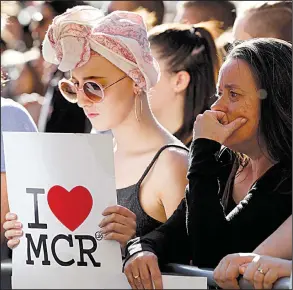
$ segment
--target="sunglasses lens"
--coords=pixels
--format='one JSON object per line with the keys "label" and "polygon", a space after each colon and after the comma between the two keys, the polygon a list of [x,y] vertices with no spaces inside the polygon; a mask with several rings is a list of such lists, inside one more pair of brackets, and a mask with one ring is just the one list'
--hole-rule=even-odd
{"label": "sunglasses lens", "polygon": [[98,102],[102,101],[103,97],[103,91],[101,87],[97,84],[93,82],[88,82],[84,84],[84,91],[88,98],[92,100],[94,102]]}
{"label": "sunglasses lens", "polygon": [[77,95],[75,87],[66,82],[61,82],[60,85],[60,90],[63,95],[69,102],[73,102],[73,103],[77,101]]}

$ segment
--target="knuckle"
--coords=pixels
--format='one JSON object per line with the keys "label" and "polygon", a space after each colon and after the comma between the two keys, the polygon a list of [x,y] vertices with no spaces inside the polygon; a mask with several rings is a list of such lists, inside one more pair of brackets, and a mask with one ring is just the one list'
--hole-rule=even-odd
{"label": "knuckle", "polygon": [[9,222],[5,221],[7,222],[4,222],[3,227],[4,230],[8,230],[9,228]]}
{"label": "knuckle", "polygon": [[130,268],[129,263],[127,263],[124,267],[124,272],[126,275],[129,274]]}
{"label": "knuckle", "polygon": [[12,248],[14,245],[12,241],[10,239],[7,243],[7,246],[10,248]]}
{"label": "knuckle", "polygon": [[124,208],[122,206],[118,205],[116,207],[116,213],[119,214],[123,214]]}
{"label": "knuckle", "polygon": [[159,281],[161,278],[161,274],[156,271],[152,276],[154,281]]}
{"label": "knuckle", "polygon": [[258,272],[256,272],[254,278],[255,281],[258,282],[262,282],[263,280],[263,274],[262,274]]}
{"label": "knuckle", "polygon": [[213,277],[216,281],[219,280],[219,275],[218,271],[214,271],[213,276]]}
{"label": "knuckle", "polygon": [[115,237],[114,238],[114,233],[111,232],[107,234],[107,238],[110,239],[114,239]]}
{"label": "knuckle", "polygon": [[233,273],[227,273],[226,278],[226,280],[231,281],[235,279],[236,278],[234,274],[233,276]]}
{"label": "knuckle", "polygon": [[198,114],[196,118],[196,121],[199,121],[202,116],[202,114]]}
{"label": "knuckle", "polygon": [[10,248],[14,248],[19,242],[19,240],[17,240],[11,239],[13,240],[9,240],[7,243],[8,247]]}
{"label": "knuckle", "polygon": [[235,257],[237,257],[237,254],[229,254],[228,256],[227,254],[226,260],[230,260],[228,261],[234,260]]}
{"label": "knuckle", "polygon": [[5,231],[4,234],[4,235],[8,240],[10,237],[10,231]]}
{"label": "knuckle", "polygon": [[121,209],[122,208],[118,205],[116,205],[113,209],[113,214],[115,214],[116,212],[116,214],[120,213]]}
{"label": "knuckle", "polygon": [[117,223],[110,223],[108,226],[108,230],[113,231],[115,231],[117,227],[116,224]]}
{"label": "knuckle", "polygon": [[136,221],[136,217],[132,222],[132,227],[136,229],[137,224]]}

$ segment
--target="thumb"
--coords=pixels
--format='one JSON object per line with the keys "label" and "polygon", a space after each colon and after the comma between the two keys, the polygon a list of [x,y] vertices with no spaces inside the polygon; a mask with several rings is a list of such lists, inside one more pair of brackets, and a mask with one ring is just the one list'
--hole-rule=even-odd
{"label": "thumb", "polygon": [[247,268],[248,264],[247,263],[242,265],[239,267],[239,272],[242,276]]}
{"label": "thumb", "polygon": [[246,267],[242,266],[240,266],[239,269],[239,274],[244,275],[244,273],[246,269]]}
{"label": "thumb", "polygon": [[238,129],[247,122],[247,119],[245,118],[238,118],[226,125],[225,126],[225,127],[228,131],[230,136],[234,131],[236,131]]}

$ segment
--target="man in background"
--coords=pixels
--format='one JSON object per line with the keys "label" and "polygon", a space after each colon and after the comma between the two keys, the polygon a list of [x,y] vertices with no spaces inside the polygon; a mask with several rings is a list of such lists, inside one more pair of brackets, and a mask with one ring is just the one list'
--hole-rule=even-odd
{"label": "man in background", "polygon": [[178,7],[177,11],[178,11],[174,21],[187,24],[195,24],[212,20],[220,21],[221,25],[221,29],[226,30],[232,27],[236,18],[236,8],[234,4],[230,1],[220,0],[222,1],[182,1],[178,2]]}
{"label": "man in background", "polygon": [[141,8],[143,10],[144,10],[150,14],[152,20],[150,24],[148,26],[149,29],[157,25],[158,25],[162,24],[164,19],[165,9],[164,2],[159,0],[154,0],[156,1],[110,1],[106,8],[106,13],[108,14],[114,11],[120,10],[123,11],[132,11],[139,12]]}
{"label": "man in background", "polygon": [[249,8],[244,10],[237,18],[234,25],[233,30],[233,35],[234,39],[239,40],[247,40],[253,38],[267,37],[271,37],[281,39],[292,43],[292,1],[261,1],[260,3],[249,7]]}

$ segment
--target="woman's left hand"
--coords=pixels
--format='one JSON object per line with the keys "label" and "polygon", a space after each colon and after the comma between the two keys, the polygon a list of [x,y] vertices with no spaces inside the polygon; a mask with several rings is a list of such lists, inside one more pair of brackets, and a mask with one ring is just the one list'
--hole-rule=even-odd
{"label": "woman's left hand", "polygon": [[238,129],[246,123],[247,119],[243,118],[238,118],[229,123],[226,114],[220,111],[215,111],[207,110],[202,114],[198,115],[194,124],[193,136],[193,140],[200,138],[204,138],[216,141],[221,144],[223,144],[227,138],[228,138]]}
{"label": "woman's left hand", "polygon": [[241,273],[240,272],[240,267],[243,265],[247,266],[247,263],[251,262],[256,256],[256,254],[253,254],[239,253],[237,254],[230,254],[224,257],[214,271],[213,275],[216,282],[219,287],[223,289],[240,289],[238,282],[238,278]]}
{"label": "woman's left hand", "polygon": [[126,208],[122,206],[117,205],[115,206],[111,206],[106,208],[103,213],[104,218],[99,225],[104,236],[104,240],[114,240],[119,242],[122,248],[126,247],[127,242],[135,236],[136,230],[136,216],[133,212]]}
{"label": "woman's left hand", "polygon": [[244,279],[248,280],[252,284],[253,284],[255,289],[272,289],[273,285],[279,278],[284,277],[290,277],[292,269],[292,261],[266,256],[261,256],[257,255],[250,263],[246,265],[242,265],[239,270],[241,275],[242,274]]}

